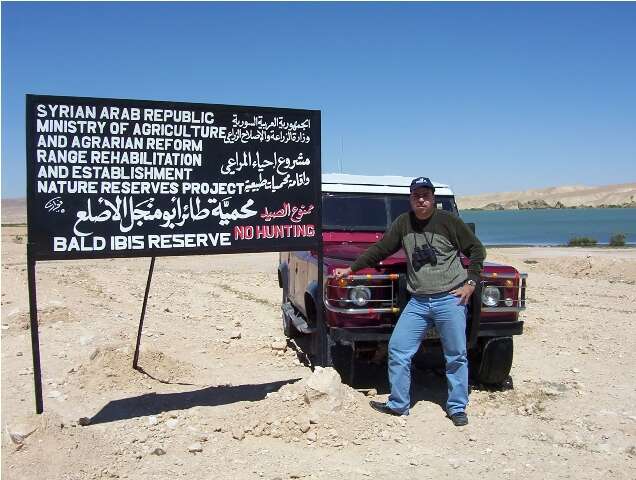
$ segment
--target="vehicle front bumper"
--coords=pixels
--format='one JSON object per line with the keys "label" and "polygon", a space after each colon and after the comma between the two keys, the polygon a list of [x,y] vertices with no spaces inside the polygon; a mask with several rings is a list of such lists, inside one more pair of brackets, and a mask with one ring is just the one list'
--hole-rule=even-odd
{"label": "vehicle front bumper", "polygon": [[[337,343],[350,344],[357,342],[389,342],[393,327],[372,327],[350,328],[333,327],[329,329],[332,340]],[[517,321],[501,322],[481,322],[479,330],[478,337],[500,337],[517,335],[521,335],[523,332],[524,321],[518,319]],[[431,337],[427,336],[426,340],[436,340],[436,336]]]}

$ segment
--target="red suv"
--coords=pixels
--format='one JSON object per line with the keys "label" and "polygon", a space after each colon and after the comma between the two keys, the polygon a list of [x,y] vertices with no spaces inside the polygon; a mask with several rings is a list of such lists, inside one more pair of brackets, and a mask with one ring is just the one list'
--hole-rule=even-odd
{"label": "red suv", "polygon": [[[409,208],[409,193],[410,177],[325,174],[322,178],[323,262],[323,297],[318,296],[318,256],[316,251],[281,252],[278,273],[279,284],[283,291],[282,312],[284,333],[288,338],[304,336],[309,341],[312,364],[334,365],[340,372],[345,382],[352,383],[357,369],[367,361],[377,362],[385,359],[388,340],[402,310],[410,298],[406,288],[406,258],[401,250],[372,268],[361,270],[346,278],[335,279],[334,269],[347,267],[364,251],[379,239],[394,219]],[[478,382],[498,386],[508,379],[513,357],[513,336],[523,333],[523,322],[518,315],[525,307],[526,275],[510,266],[485,262],[480,281],[472,297],[467,324],[467,338],[471,375]],[[442,360],[440,343],[437,333],[432,328],[413,361],[417,364],[427,363],[432,365]],[[447,185],[434,183],[437,208],[459,215],[452,191]],[[468,259],[462,256],[463,265],[468,266]],[[322,308],[322,319],[316,314]]]}

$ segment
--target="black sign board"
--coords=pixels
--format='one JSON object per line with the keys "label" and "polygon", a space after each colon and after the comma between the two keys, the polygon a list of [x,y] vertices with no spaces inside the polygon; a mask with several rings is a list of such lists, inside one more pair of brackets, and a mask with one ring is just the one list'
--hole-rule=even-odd
{"label": "black sign board", "polygon": [[320,112],[311,110],[93,98],[28,95],[26,109],[27,147],[27,206],[29,249],[32,260],[152,256],[316,249],[320,236]]}

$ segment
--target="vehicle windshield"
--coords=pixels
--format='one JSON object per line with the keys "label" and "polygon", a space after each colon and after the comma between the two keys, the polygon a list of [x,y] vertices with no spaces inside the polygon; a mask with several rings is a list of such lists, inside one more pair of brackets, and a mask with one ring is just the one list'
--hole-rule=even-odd
{"label": "vehicle windshield", "polygon": [[[334,193],[323,193],[323,230],[373,231],[385,231],[392,222],[401,214],[409,210],[409,195],[386,194]],[[453,196],[435,196],[437,208],[457,214],[457,210]]]}

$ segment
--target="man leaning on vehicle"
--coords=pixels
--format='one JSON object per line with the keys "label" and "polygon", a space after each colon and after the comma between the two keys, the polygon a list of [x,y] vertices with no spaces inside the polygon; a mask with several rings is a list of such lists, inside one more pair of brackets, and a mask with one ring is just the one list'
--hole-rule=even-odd
{"label": "man leaning on vehicle", "polygon": [[[389,341],[388,370],[391,392],[387,403],[371,401],[371,406],[380,412],[395,415],[408,415],[410,406],[411,362],[429,328],[435,326],[439,334],[445,358],[448,395],[446,406],[447,415],[457,427],[468,424],[466,409],[468,401],[468,366],[466,342],[466,319],[467,305],[479,279],[486,253],[484,247],[468,226],[458,217],[449,212],[436,209],[433,184],[427,177],[417,177],[410,183],[410,211],[399,216],[390,226],[383,238],[369,248],[354,261],[350,268],[338,270],[336,276],[346,276],[363,268],[371,267],[403,248],[407,258],[407,287],[412,297],[401,314]],[[460,260],[460,251],[470,258],[470,265],[466,271]]]}

